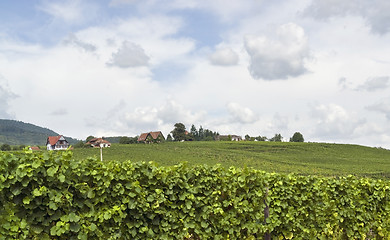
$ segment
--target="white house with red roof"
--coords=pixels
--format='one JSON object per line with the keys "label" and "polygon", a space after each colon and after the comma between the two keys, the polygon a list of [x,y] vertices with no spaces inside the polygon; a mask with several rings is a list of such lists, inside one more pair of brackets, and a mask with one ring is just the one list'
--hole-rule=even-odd
{"label": "white house with red roof", "polygon": [[66,150],[69,146],[70,145],[66,139],[61,135],[57,136],[49,136],[47,139],[47,144],[46,142],[47,150]]}

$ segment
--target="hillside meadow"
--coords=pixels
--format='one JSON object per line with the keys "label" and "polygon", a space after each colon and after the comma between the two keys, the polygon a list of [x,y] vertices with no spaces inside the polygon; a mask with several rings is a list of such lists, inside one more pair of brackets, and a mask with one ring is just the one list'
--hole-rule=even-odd
{"label": "hillside meadow", "polygon": [[[118,160],[121,161],[128,160],[135,161],[155,162],[161,166],[170,166],[185,162],[189,165],[214,165],[219,164],[227,169],[231,166],[242,167],[250,167],[268,172],[287,173],[296,173],[302,175],[333,176],[340,176],[353,175],[361,177],[383,178],[390,179],[390,150],[355,145],[341,144],[317,143],[264,142],[229,142],[219,141],[217,142],[168,142],[157,144],[130,144],[126,145],[114,144],[109,148],[103,149],[103,157],[104,161]],[[95,148],[77,148],[73,150],[73,158],[80,160],[91,157],[100,159],[100,150]]]}

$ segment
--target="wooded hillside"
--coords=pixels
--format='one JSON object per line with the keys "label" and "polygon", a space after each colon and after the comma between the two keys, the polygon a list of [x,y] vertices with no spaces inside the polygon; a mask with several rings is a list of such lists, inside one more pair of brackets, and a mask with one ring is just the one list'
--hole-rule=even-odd
{"label": "wooded hillside", "polygon": [[[20,121],[12,120],[0,119],[0,144],[4,144],[4,143],[12,145],[45,145],[48,136],[54,136],[59,134],[47,128],[40,127],[29,123],[25,123]],[[65,137],[69,143],[73,144],[77,142],[77,140],[69,137]]]}

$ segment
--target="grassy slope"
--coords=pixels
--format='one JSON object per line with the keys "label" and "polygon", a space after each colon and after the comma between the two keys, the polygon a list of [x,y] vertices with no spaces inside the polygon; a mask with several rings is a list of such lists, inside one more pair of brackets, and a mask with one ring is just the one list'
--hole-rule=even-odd
{"label": "grassy slope", "polygon": [[[352,174],[360,176],[379,177],[390,178],[390,150],[372,148],[354,145],[315,143],[283,143],[261,142],[171,142],[173,143],[153,144],[149,145],[141,144],[122,145],[114,144],[111,148],[103,150],[104,160],[154,161],[161,165],[172,165],[187,161],[189,165],[206,164],[210,165],[219,164],[226,167],[232,166],[244,167],[246,166],[270,172],[275,172],[309,174],[328,176],[335,176]],[[88,157],[100,157],[99,149],[74,149],[74,158],[79,159],[84,159]]]}

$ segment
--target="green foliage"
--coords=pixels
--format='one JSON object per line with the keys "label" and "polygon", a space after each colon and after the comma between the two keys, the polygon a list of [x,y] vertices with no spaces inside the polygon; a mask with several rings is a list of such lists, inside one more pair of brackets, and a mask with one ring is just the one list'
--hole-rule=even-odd
{"label": "green foliage", "polygon": [[[27,151],[19,154],[0,153],[0,239],[263,239],[264,234],[268,232],[274,239],[386,239],[390,234],[390,181],[354,177],[328,178],[267,173],[249,168],[242,168],[198,165],[194,167],[183,164],[167,167],[160,167],[153,163],[139,163],[111,161],[105,162],[90,158],[77,161],[73,159],[71,152],[38,152]],[[265,219],[263,210],[269,210],[269,217]]]}
{"label": "green foliage", "polygon": [[17,151],[18,150],[22,150],[27,146],[23,145],[15,145],[17,146],[13,146],[12,149],[12,150]]}
{"label": "green foliage", "polygon": [[91,135],[87,137],[85,141],[86,142],[88,142],[96,137],[93,136]]}
{"label": "green foliage", "polygon": [[[200,126],[198,131],[195,126],[196,125],[192,125],[189,133],[185,134],[185,127],[180,125],[180,122],[179,124],[179,129],[183,129],[181,128],[184,127],[184,134],[183,138],[179,138],[182,140],[189,141],[212,141],[216,140],[219,134],[219,133],[211,131],[212,130],[207,129],[203,129],[203,128],[204,127]],[[175,124],[175,128],[174,132],[177,129]]]}
{"label": "green foliage", "polygon": [[266,141],[267,139],[267,137],[265,136],[259,136],[254,138],[258,141]]}
{"label": "green foliage", "polygon": [[10,145],[8,144],[3,144],[0,146],[0,150],[3,151],[11,151],[12,149]]}
{"label": "green foliage", "polygon": [[273,138],[272,136],[271,140],[270,138],[269,141],[274,142],[281,142],[283,138],[281,135],[282,134],[275,134]]}
{"label": "green foliage", "polygon": [[304,138],[302,134],[299,132],[295,132],[293,136],[290,138],[290,142],[304,142]]}
{"label": "green foliage", "polygon": [[[126,161],[124,160],[141,161],[154,161],[163,166],[170,166],[178,164],[185,161],[191,166],[207,164],[210,165],[220,164],[228,169],[231,166],[242,167],[246,166],[265,171],[283,173],[296,173],[304,175],[339,176],[346,176],[350,174],[362,177],[386,178],[390,179],[390,150],[353,145],[338,144],[312,143],[270,142],[253,142],[243,141],[239,142],[227,141],[212,141],[210,142],[198,141],[180,143],[174,142],[166,142],[163,144],[132,144],[128,145],[112,144],[110,148],[104,149],[104,159],[109,161],[113,160]],[[100,153],[99,149],[87,148],[85,149],[74,149],[74,158],[81,161],[86,158],[93,157],[100,158]]]}
{"label": "green foliage", "polygon": [[173,137],[175,141],[183,141],[187,140],[186,131],[185,125],[182,123],[177,123],[173,126],[175,127],[171,132]]}
{"label": "green foliage", "polygon": [[87,144],[82,141],[80,141],[78,142],[72,147],[77,148],[88,148],[91,146]]}
{"label": "green foliage", "polygon": [[190,133],[192,137],[193,135],[194,140],[199,141],[200,137],[199,136],[199,132],[193,124],[191,127]]}
{"label": "green foliage", "polygon": [[216,140],[219,133],[211,131],[212,130],[206,129],[202,129],[204,128],[202,126],[200,126],[198,131],[194,125],[192,125],[190,134],[193,138],[193,140],[198,141],[211,141]]}
{"label": "green foliage", "polygon": [[131,143],[131,139],[129,137],[125,136],[124,136],[120,138],[119,143],[122,144],[130,144]]}
{"label": "green foliage", "polygon": [[230,135],[225,136],[227,135],[224,136],[223,134],[221,137],[221,135],[218,137],[219,141],[232,141],[232,136]]}

